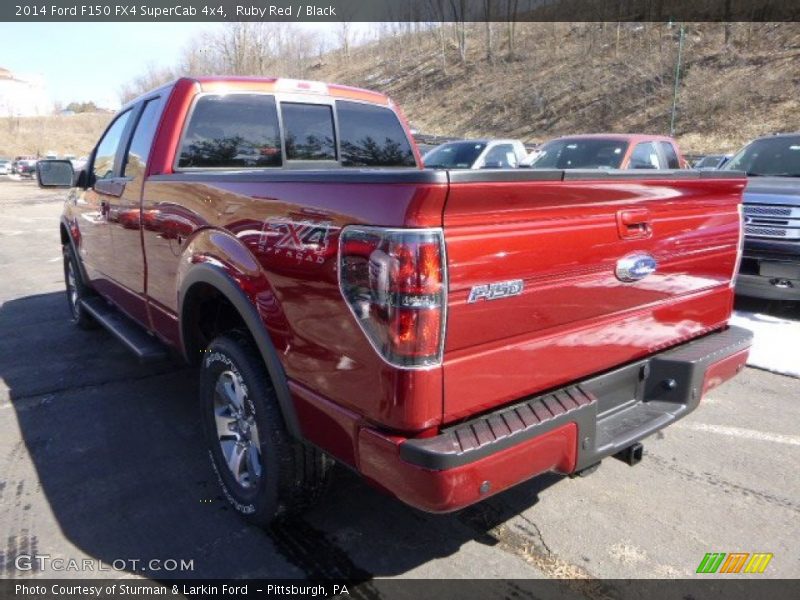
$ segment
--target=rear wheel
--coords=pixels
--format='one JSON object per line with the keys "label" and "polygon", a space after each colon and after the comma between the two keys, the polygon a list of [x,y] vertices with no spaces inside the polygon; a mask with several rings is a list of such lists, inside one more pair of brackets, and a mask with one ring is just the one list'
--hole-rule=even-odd
{"label": "rear wheel", "polygon": [[326,455],[291,438],[285,428],[275,392],[260,356],[247,334],[236,332],[217,337],[204,352],[200,381],[200,400],[203,424],[213,469],[228,501],[245,519],[262,526],[267,526],[277,518],[301,512],[314,503],[324,492],[333,463]]}
{"label": "rear wheel", "polygon": [[62,248],[67,301],[72,321],[82,329],[91,329],[97,327],[97,324],[81,305],[81,300],[90,297],[94,293],[83,281],[76,257],[70,245],[64,245]]}

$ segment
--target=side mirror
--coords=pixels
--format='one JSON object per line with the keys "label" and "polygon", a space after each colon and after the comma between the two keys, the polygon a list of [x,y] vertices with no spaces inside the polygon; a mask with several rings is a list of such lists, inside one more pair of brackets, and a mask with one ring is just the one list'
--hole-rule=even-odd
{"label": "side mirror", "polygon": [[37,180],[40,187],[47,188],[70,188],[74,186],[75,182],[75,173],[71,161],[67,160],[41,160],[36,164]]}

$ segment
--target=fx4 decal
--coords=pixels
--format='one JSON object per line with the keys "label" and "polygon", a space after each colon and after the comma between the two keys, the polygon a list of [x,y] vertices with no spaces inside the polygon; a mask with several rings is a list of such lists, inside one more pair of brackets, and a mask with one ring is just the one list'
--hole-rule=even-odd
{"label": "fx4 decal", "polygon": [[297,221],[288,219],[269,219],[264,221],[259,238],[258,247],[259,252],[286,258],[292,258],[298,261],[311,262],[322,264],[330,252],[332,245],[330,244],[331,232],[339,229],[326,222]]}

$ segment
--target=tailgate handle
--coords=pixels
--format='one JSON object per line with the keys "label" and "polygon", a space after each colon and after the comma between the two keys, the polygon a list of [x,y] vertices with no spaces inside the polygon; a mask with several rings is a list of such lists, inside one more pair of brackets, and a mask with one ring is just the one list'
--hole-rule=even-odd
{"label": "tailgate handle", "polygon": [[650,220],[650,213],[648,209],[644,208],[640,209],[632,209],[622,210],[617,212],[617,227],[620,238],[625,239],[634,239],[649,238],[652,234],[652,228]]}

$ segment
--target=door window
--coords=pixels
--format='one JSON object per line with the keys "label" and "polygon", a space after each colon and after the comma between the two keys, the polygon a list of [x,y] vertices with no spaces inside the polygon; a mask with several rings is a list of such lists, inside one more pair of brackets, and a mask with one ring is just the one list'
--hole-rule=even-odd
{"label": "door window", "polygon": [[95,180],[100,180],[114,177],[117,152],[131,112],[127,111],[119,116],[105,134],[98,145],[95,155],[93,165],[93,172]]}
{"label": "door window", "polygon": [[140,177],[144,173],[161,112],[163,101],[160,97],[147,101],[136,126],[124,164],[123,175],[131,177]]}
{"label": "door window", "polygon": [[654,144],[650,142],[645,142],[636,145],[631,155],[630,166],[631,169],[660,169],[660,163],[657,151]]}
{"label": "door window", "polygon": [[495,146],[488,151],[484,160],[484,168],[514,168],[517,164],[516,157],[512,144],[500,144]]}
{"label": "door window", "polygon": [[659,144],[661,148],[667,163],[667,168],[672,169],[677,169],[681,168],[680,162],[674,147],[672,143],[664,141],[660,141]]}

